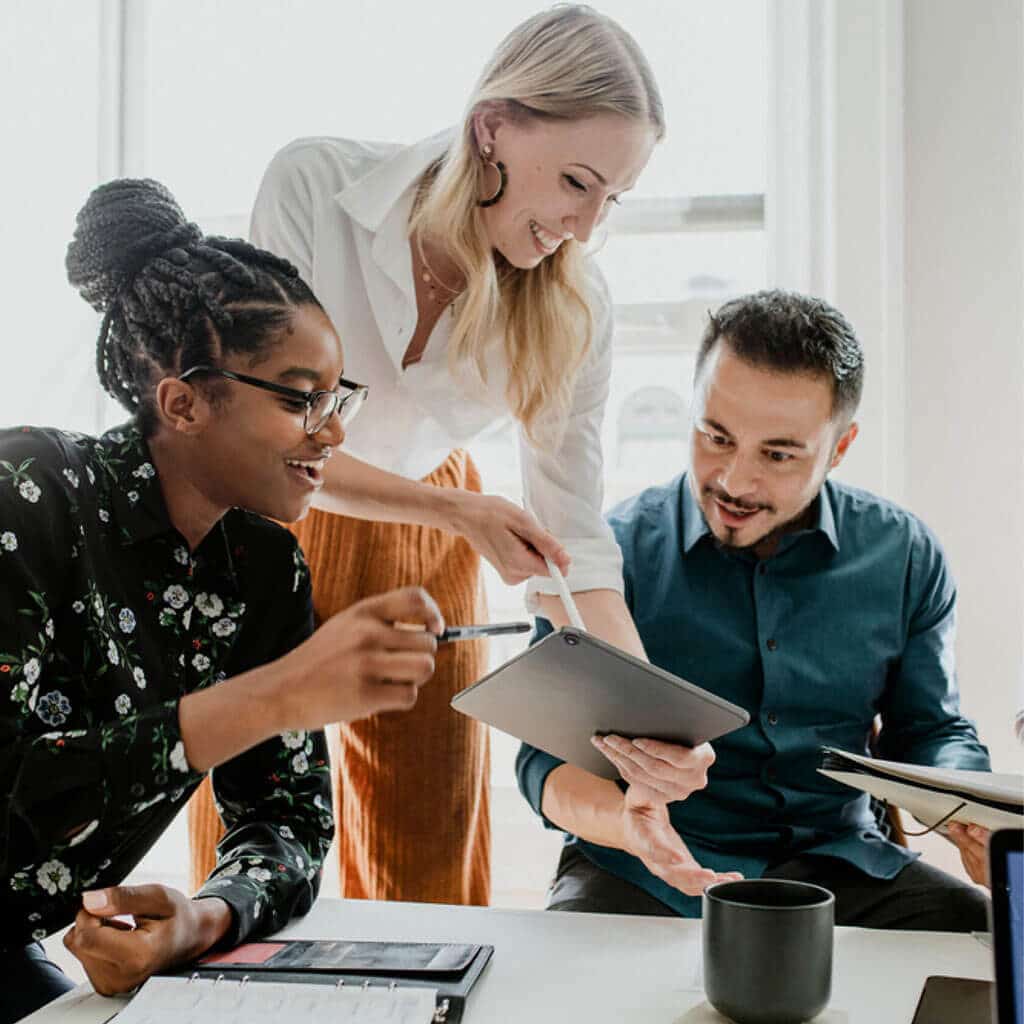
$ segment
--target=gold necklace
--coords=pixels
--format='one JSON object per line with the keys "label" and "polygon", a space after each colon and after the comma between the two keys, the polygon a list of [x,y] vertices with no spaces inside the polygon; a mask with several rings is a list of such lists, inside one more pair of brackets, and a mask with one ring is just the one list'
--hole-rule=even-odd
{"label": "gold necklace", "polygon": [[[431,302],[443,306],[448,306],[454,318],[454,305],[463,289],[454,288],[443,282],[427,261],[421,241],[417,239],[416,248],[422,267],[420,278],[427,289],[428,297]],[[439,287],[449,293],[450,297],[445,297],[438,291]]]}

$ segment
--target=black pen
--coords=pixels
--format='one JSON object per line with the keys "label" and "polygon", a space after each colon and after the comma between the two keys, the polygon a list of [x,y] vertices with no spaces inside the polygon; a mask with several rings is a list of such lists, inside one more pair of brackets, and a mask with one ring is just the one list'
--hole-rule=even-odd
{"label": "black pen", "polygon": [[526,621],[495,624],[487,624],[452,626],[446,628],[438,637],[438,643],[442,643],[496,636],[527,633],[532,629],[532,625]]}

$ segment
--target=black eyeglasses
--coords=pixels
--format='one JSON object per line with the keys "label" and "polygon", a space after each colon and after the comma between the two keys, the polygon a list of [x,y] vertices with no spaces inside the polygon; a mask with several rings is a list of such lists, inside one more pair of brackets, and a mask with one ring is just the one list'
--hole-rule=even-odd
{"label": "black eyeglasses", "polygon": [[338,413],[343,426],[349,426],[368,396],[368,387],[340,378],[339,387],[350,389],[346,393],[336,390],[304,391],[209,365],[198,365],[189,368],[177,378],[183,382],[198,374],[212,374],[285,396],[305,406],[304,428],[307,435],[313,436],[323,429],[334,413]]}

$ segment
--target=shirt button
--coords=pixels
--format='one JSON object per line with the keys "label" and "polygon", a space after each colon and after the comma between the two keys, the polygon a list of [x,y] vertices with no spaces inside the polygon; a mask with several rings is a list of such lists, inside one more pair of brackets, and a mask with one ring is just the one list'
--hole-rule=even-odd
{"label": "shirt button", "polygon": [[766,642],[766,646],[769,651],[775,651],[778,645],[774,638],[769,638]]}
{"label": "shirt button", "polygon": [[778,718],[777,714],[773,712],[769,712],[766,717],[767,723],[772,726],[778,725]]}

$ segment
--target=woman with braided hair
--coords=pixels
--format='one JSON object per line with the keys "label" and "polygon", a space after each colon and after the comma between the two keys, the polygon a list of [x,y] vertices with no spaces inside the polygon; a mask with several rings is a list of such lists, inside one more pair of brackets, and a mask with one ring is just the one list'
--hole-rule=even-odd
{"label": "woman with braided hair", "polygon": [[[122,180],[96,188],[81,212],[67,255],[68,278],[103,316],[96,352],[100,382],[131,414],[130,422],[98,438],[31,426],[0,431],[0,678],[7,688],[0,706],[0,787],[4,827],[0,835],[0,1024],[19,1019],[72,985],[45,956],[39,940],[73,922],[64,939],[100,993],[127,991],[155,971],[190,960],[216,944],[231,945],[278,929],[311,907],[333,831],[325,724],[410,707],[430,674],[442,620],[432,599],[418,587],[393,591],[354,605],[314,630],[308,571],[293,536],[269,519],[292,521],[305,514],[366,390],[343,377],[342,346],[324,311],[291,264],[245,242],[204,236],[157,182]],[[209,772],[226,828],[216,868],[193,899],[163,885],[120,886]],[[423,623],[422,632],[396,629],[395,621]],[[134,930],[115,918],[132,914]]]}
{"label": "woman with braided hair", "polygon": [[[298,139],[273,158],[260,188],[252,219],[253,241],[292,260],[315,289],[347,345],[348,366],[374,389],[375,418],[354,427],[343,455],[332,460],[311,514],[295,529],[312,569],[315,609],[324,618],[366,594],[408,583],[426,584],[450,622],[482,617],[481,554],[509,585],[527,581],[527,607],[561,624],[566,621],[544,558],[565,572],[590,631],[640,655],[643,649],[624,601],[620,551],[602,517],[601,425],[611,372],[611,307],[600,275],[585,247],[613,203],[633,186],[664,130],[663,108],[652,71],[635,41],[617,23],[586,6],[562,4],[532,17],[512,31],[489,60],[456,129],[405,147],[330,138]],[[484,904],[490,892],[487,732],[483,726],[449,709],[450,696],[478,678],[487,667],[482,643],[442,649],[433,683],[411,716],[380,716],[341,728],[337,788],[341,885],[345,896]],[[464,447],[509,419],[518,423],[525,509],[481,491],[478,475]],[[189,809],[196,876],[209,870],[219,824],[203,794]]]}

